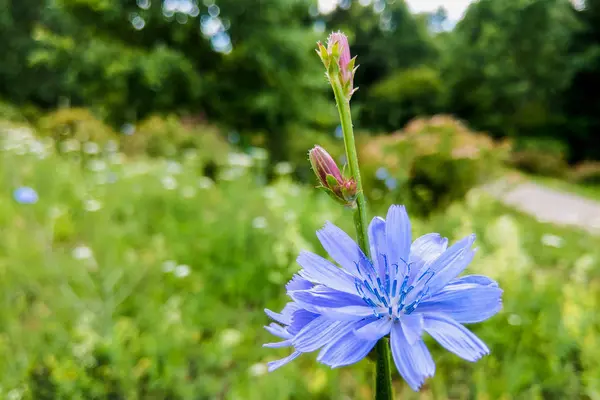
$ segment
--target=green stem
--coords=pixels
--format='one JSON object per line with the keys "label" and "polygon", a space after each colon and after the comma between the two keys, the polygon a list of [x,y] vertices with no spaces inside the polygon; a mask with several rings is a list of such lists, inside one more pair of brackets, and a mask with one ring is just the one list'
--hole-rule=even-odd
{"label": "green stem", "polygon": [[358,239],[358,243],[362,250],[368,255],[369,251],[367,239],[367,222],[366,203],[362,185],[352,123],[349,101],[344,94],[340,80],[337,76],[331,76],[330,79],[334,92],[339,113],[344,140],[347,160],[351,175],[357,183],[357,205],[354,215],[354,220]]}
{"label": "green stem", "polygon": [[[330,81],[334,92],[341,123],[345,146],[347,162],[348,162],[350,173],[356,182],[357,186],[357,206],[354,211],[354,221],[357,234],[358,244],[365,254],[370,255],[367,237],[367,228],[368,222],[366,208],[366,203],[361,178],[354,136],[349,100],[345,95],[339,77],[330,73]],[[392,393],[389,346],[386,339],[382,337],[377,344],[376,387],[376,400],[392,400]]]}

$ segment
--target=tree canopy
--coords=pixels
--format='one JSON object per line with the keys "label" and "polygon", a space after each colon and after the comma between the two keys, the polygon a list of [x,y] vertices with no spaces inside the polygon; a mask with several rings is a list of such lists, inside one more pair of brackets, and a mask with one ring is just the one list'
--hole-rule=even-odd
{"label": "tree canopy", "polygon": [[152,113],[175,112],[197,115],[246,135],[263,134],[272,150],[283,157],[290,133],[300,127],[333,133],[335,113],[314,45],[331,31],[341,29],[349,34],[353,53],[359,55],[355,102],[361,128],[377,132],[398,130],[414,116],[450,112],[496,137],[546,137],[563,142],[570,147],[572,160],[600,157],[600,142],[595,133],[600,127],[600,104],[594,89],[600,88],[600,0],[573,3],[569,0],[522,0],[506,1],[482,0],[473,3],[454,28],[443,7],[429,14],[412,14],[403,0],[342,0],[332,13],[321,14],[316,0],[154,0],[0,0],[0,34],[7,39],[0,42],[0,52],[5,55],[0,67],[0,98],[18,105],[34,105],[45,110],[65,104],[88,107],[99,116],[116,125],[140,119]]}

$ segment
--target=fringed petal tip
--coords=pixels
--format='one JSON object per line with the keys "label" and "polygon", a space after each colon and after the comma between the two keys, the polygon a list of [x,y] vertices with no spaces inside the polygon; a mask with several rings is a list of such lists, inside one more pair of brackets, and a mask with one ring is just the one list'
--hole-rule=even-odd
{"label": "fringed petal tip", "polygon": [[292,361],[301,355],[302,353],[298,351],[295,351],[290,355],[282,359],[270,362],[267,364],[269,373],[270,372],[272,372],[285,365]]}

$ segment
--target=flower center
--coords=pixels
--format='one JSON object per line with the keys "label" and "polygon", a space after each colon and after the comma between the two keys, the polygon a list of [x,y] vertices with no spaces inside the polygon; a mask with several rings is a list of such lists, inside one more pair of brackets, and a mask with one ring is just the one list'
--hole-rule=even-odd
{"label": "flower center", "polygon": [[407,263],[407,273],[402,277],[398,265],[394,264],[388,265],[387,259],[384,255],[385,265],[385,277],[383,282],[373,267],[371,272],[366,275],[360,274],[360,278],[355,278],[355,286],[358,293],[366,304],[373,310],[374,315],[378,318],[387,317],[397,322],[401,316],[411,314],[418,306],[425,296],[429,295],[429,290],[428,283],[436,273],[429,268],[410,284],[411,269],[411,265]]}

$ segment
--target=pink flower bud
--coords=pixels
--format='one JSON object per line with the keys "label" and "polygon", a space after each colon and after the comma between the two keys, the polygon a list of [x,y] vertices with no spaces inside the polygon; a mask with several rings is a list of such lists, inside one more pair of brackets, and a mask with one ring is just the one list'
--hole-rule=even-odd
{"label": "pink flower bud", "polygon": [[[341,32],[338,32],[331,33],[328,39],[328,45],[327,50],[328,56],[338,60],[339,76],[347,98],[350,99],[352,95],[358,88],[354,89],[353,84],[354,77],[356,70],[355,64],[356,58],[351,58],[350,49],[347,36]],[[324,48],[321,46],[318,52],[323,52]],[[325,62],[327,69],[329,64]],[[322,55],[321,59],[325,59]]]}
{"label": "pink flower bud", "polygon": [[335,32],[331,33],[328,39],[328,51],[332,53],[334,44],[337,43],[338,45],[339,57],[339,63],[338,63],[342,76],[342,81],[347,82],[352,79],[352,68],[350,68],[351,58],[350,49],[347,36],[341,32]]}
{"label": "pink flower bud", "polygon": [[322,185],[326,187],[328,186],[327,181],[327,175],[333,176],[340,185],[343,179],[340,171],[336,163],[327,151],[318,145],[309,151],[309,159],[313,169]]}
{"label": "pink flower bud", "polygon": [[352,206],[355,202],[357,190],[356,182],[352,178],[348,179],[344,178],[341,173],[339,168],[334,160],[326,150],[317,145],[309,151],[309,159],[312,167],[322,187],[336,200],[348,206]]}

